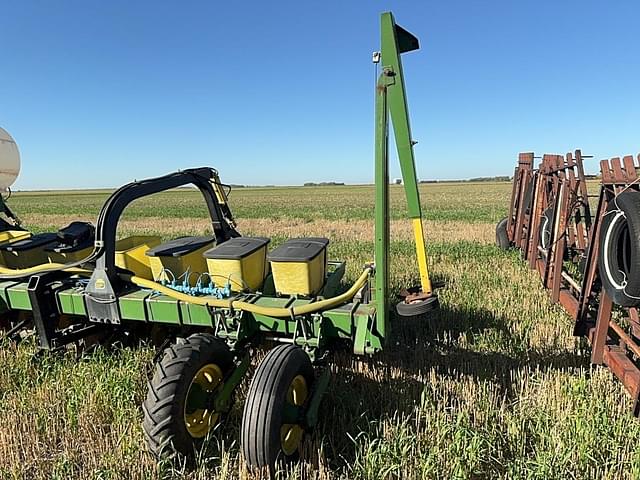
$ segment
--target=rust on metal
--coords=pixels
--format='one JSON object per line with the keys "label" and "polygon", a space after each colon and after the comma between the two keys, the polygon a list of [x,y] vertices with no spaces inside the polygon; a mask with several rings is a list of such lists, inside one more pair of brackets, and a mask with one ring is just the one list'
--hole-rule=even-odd
{"label": "rust on metal", "polygon": [[[531,268],[538,272],[553,301],[561,304],[574,321],[574,334],[588,338],[592,348],[591,363],[605,365],[624,385],[633,398],[635,415],[640,415],[640,316],[636,307],[619,308],[622,314],[614,316],[614,303],[600,284],[598,268],[599,237],[605,213],[609,205],[620,192],[630,189],[640,191],[638,172],[640,165],[640,154],[636,157],[629,155],[600,161],[601,182],[595,214],[590,210],[582,152],[577,150],[566,155],[544,154],[538,168],[533,168],[533,154],[520,154],[514,177],[508,220],[514,225],[508,231],[509,239],[521,252]],[[546,249],[540,245],[539,237],[543,213],[553,212],[546,220],[550,235]],[[528,187],[532,190],[532,198],[527,210],[522,201]],[[567,263],[575,266],[567,271]],[[576,267],[581,273],[576,276]]]}

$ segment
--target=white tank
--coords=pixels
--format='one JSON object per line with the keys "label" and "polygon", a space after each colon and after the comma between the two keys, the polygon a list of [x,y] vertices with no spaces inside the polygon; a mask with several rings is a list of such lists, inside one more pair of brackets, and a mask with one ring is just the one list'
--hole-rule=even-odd
{"label": "white tank", "polygon": [[0,127],[0,191],[5,191],[14,183],[18,176],[20,171],[20,155],[17,145],[12,137],[7,131]]}

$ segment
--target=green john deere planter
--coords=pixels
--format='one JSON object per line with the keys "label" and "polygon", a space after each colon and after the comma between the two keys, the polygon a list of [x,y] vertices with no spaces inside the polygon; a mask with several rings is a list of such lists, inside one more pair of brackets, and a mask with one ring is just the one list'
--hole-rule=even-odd
{"label": "green john deere planter", "polygon": [[[244,404],[240,441],[249,468],[272,466],[276,461],[295,458],[305,435],[312,431],[318,420],[318,408],[329,381],[328,363],[336,340],[350,344],[355,355],[374,355],[383,349],[389,329],[388,259],[389,255],[388,147],[389,117],[392,123],[410,215],[414,228],[420,285],[406,290],[396,308],[400,316],[424,315],[438,306],[428,274],[420,201],[400,54],[419,49],[418,39],[395,23],[391,12],[381,17],[381,51],[373,54],[380,71],[376,86],[375,175],[376,190],[374,262],[364,266],[355,284],[342,286],[346,263],[327,259],[327,238],[291,239],[276,249],[270,249],[269,239],[243,237],[236,228],[225,186],[214,168],[193,168],[128,184],[115,191],[104,204],[95,225],[77,221],[55,233],[34,235],[25,230],[4,201],[0,206],[8,219],[0,226],[0,309],[7,336],[19,340],[24,329],[34,329],[41,349],[52,350],[94,339],[108,342],[122,334],[150,338],[161,347],[143,406],[145,435],[151,452],[158,457],[191,456],[228,412],[236,389],[247,373],[254,348],[270,348],[253,375]],[[191,184],[200,191],[209,211],[212,235],[199,237],[184,237],[162,243],[158,237],[115,238],[122,212],[131,202],[152,194]]]}

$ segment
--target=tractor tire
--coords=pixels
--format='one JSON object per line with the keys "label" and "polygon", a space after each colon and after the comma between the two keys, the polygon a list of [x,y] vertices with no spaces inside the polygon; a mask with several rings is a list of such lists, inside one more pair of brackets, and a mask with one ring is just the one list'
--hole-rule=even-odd
{"label": "tractor tire", "polygon": [[150,451],[158,459],[178,457],[189,459],[194,457],[196,450],[218,422],[221,412],[209,411],[204,404],[222,386],[224,379],[233,367],[233,356],[228,347],[210,333],[196,333],[167,347],[156,366],[154,374],[148,385],[148,393],[143,405],[144,416],[143,425],[144,434]]}
{"label": "tractor tire", "polygon": [[508,237],[507,230],[507,226],[508,218],[506,217],[499,221],[496,227],[496,244],[499,248],[503,250],[507,250],[511,247],[511,243]]}
{"label": "tractor tire", "polygon": [[625,307],[632,307],[640,305],[640,192],[632,191],[624,191],[611,201],[603,218],[600,233],[598,263],[598,270],[604,289],[615,304]]}
{"label": "tractor tire", "polygon": [[245,403],[241,431],[241,446],[246,463],[251,470],[267,467],[272,468],[278,460],[290,461],[296,459],[305,433],[304,419],[299,417],[292,423],[285,423],[284,415],[287,406],[300,407],[298,411],[303,412],[310,394],[314,380],[314,371],[308,355],[299,347],[287,344],[277,346],[270,351],[258,367],[252,380]]}

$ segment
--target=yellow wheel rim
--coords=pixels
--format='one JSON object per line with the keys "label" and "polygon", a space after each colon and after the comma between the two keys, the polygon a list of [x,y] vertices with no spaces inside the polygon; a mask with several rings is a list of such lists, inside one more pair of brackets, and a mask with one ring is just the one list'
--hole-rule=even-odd
{"label": "yellow wheel rim", "polygon": [[[304,429],[299,424],[282,424],[280,432],[282,451],[288,456],[292,455],[298,448],[304,436]],[[288,389],[286,401],[290,404],[296,406],[303,406],[308,396],[308,389],[306,379],[301,375],[297,375],[292,381]]]}
{"label": "yellow wheel rim", "polygon": [[209,394],[215,391],[222,384],[223,376],[221,369],[215,364],[208,364],[199,369],[191,383],[187,392],[184,411],[184,419],[187,431],[193,438],[201,438],[207,435],[211,429],[215,426],[219,418],[219,413],[203,408],[199,408],[191,409],[189,403],[193,392],[196,388],[202,392]]}

